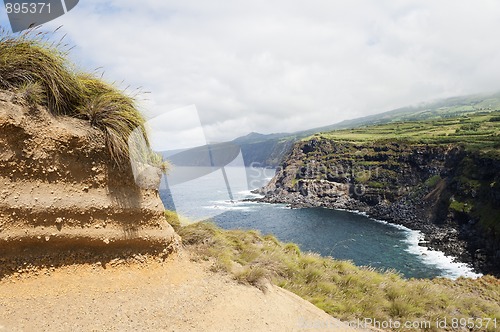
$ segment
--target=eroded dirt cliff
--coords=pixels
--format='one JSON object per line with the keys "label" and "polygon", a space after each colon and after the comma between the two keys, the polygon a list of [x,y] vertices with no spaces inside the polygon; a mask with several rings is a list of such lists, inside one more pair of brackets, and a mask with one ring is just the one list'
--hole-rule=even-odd
{"label": "eroded dirt cliff", "polygon": [[131,166],[126,164],[117,169],[110,159],[102,132],[91,127],[87,121],[64,116],[53,116],[44,107],[28,107],[16,94],[0,90],[0,258],[33,255],[68,249],[99,251],[116,250],[171,250],[177,244],[177,236],[164,217],[164,207],[155,189],[142,189],[135,183]]}

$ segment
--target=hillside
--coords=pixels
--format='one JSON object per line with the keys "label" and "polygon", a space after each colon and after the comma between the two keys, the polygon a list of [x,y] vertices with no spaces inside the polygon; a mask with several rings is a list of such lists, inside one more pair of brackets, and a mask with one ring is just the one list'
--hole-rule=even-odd
{"label": "hillside", "polygon": [[[488,112],[494,110],[500,110],[500,93],[489,94],[453,97],[432,102],[422,103],[416,106],[410,106],[364,117],[347,120],[334,124],[306,130],[290,133],[262,134],[253,132],[247,135],[237,138],[230,142],[209,145],[212,150],[224,152],[230,144],[234,148],[240,149],[244,160],[244,165],[249,167],[253,164],[263,167],[277,167],[291,150],[294,143],[301,139],[317,133],[328,132],[333,130],[350,129],[380,124],[391,124],[401,122],[424,121],[428,120],[437,121],[482,112]],[[182,151],[168,151],[162,152],[165,158],[171,160],[173,164],[181,166],[208,166],[207,162],[200,160],[200,155],[204,154],[208,146]]]}
{"label": "hillside", "polygon": [[288,203],[297,207],[320,206],[363,211],[376,218],[387,220],[422,231],[426,237],[422,243],[444,251],[472,264],[481,272],[499,274],[500,258],[500,121],[500,111],[478,112],[458,117],[386,124],[316,134],[297,143],[271,182],[260,191],[265,195],[264,201]]}
{"label": "hillside", "polygon": [[437,120],[466,115],[472,113],[484,111],[500,110],[500,93],[484,94],[452,97],[432,102],[425,102],[418,105],[404,107],[381,113],[344,121],[331,125],[304,131],[310,134],[341,129],[350,129],[365,126],[400,122],[433,120]]}
{"label": "hillside", "polygon": [[[256,231],[232,230],[224,230],[211,223],[201,222],[182,226],[172,223],[177,232],[181,235],[187,248],[202,260],[213,261],[212,269],[229,273],[240,282],[252,284],[262,289],[266,287],[268,280],[306,299],[333,316],[352,323],[352,326],[378,331],[382,328],[387,331],[497,331],[500,317],[500,281],[493,276],[484,276],[477,279],[463,278],[452,280],[445,278],[423,279],[405,279],[393,271],[378,271],[368,267],[358,267],[347,261],[341,261],[309,252],[302,252],[295,243],[282,243],[271,235],[263,235]],[[304,325],[304,330],[330,330],[335,328],[334,323],[330,321]],[[436,323],[444,320],[457,322],[453,325],[447,324],[438,327]],[[469,318],[476,320],[477,324],[466,326]],[[405,328],[404,322],[416,323]],[[379,323],[393,321],[392,325]]]}
{"label": "hillside", "polygon": [[[139,250],[152,250],[155,246],[160,251],[177,240],[174,231],[165,221],[162,203],[154,190],[141,188],[136,185],[130,166],[118,172],[104,147],[104,141],[100,133],[85,121],[68,117],[54,117],[41,107],[34,112],[16,101],[16,93],[0,92],[0,140],[2,147],[0,155],[0,178],[3,185],[0,198],[0,249],[3,256],[21,256],[25,262],[30,255],[36,261],[38,256],[55,254],[62,249],[107,251],[121,247]],[[9,266],[4,262],[1,273]]]}

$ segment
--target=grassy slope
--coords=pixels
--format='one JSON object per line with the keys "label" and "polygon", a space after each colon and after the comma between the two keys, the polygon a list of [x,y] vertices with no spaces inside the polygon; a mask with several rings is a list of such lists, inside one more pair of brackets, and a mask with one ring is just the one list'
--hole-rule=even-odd
{"label": "grassy slope", "polygon": [[456,117],[420,120],[420,121],[397,122],[363,127],[354,129],[341,130],[318,134],[314,135],[334,140],[358,142],[393,140],[403,140],[416,143],[439,144],[457,143],[465,145],[467,149],[476,150],[480,150],[483,152],[491,152],[499,156],[498,151],[500,148],[500,121],[495,121],[500,115],[500,111],[493,111],[489,112],[476,112]]}
{"label": "grassy slope", "polygon": [[[223,230],[210,223],[196,223],[181,228],[174,213],[168,212],[167,217],[182,237],[184,243],[202,259],[214,261],[213,269],[230,273],[239,281],[262,287],[266,280],[293,292],[311,302],[333,316],[346,320],[372,318],[379,320],[420,321],[434,321],[445,318],[450,322],[454,318],[497,318],[497,327],[500,322],[500,281],[490,276],[483,277],[477,280],[459,279],[455,281],[439,278],[431,280],[404,279],[393,271],[383,273],[367,268],[360,268],[347,261],[340,261],[310,253],[301,253],[297,245],[290,243],[286,244],[269,235],[263,236],[254,231]],[[495,331],[492,322],[486,330]],[[438,331],[434,324],[430,330]]]}

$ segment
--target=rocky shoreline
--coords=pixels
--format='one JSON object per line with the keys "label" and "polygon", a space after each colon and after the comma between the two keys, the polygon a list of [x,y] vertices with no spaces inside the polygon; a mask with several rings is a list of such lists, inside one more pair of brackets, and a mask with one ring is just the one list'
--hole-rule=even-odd
{"label": "rocky shoreline", "polygon": [[[492,235],[486,235],[477,217],[470,213],[454,210],[450,202],[455,202],[458,196],[455,192],[459,190],[461,195],[468,194],[466,186],[458,181],[464,177],[457,168],[467,156],[464,150],[454,147],[444,146],[374,145],[362,147],[347,143],[320,142],[314,140],[298,143],[270,183],[254,192],[265,196],[254,201],[286,204],[293,208],[304,208],[319,207],[361,212],[372,218],[403,226],[422,233],[423,237],[418,244],[441,252],[471,266],[476,272],[500,276],[500,252],[494,230]],[[484,203],[476,193],[475,200],[479,203]],[[367,160],[372,168],[366,168]],[[355,151],[364,151],[362,156]],[[490,175],[485,171],[484,179]],[[484,161],[473,160],[477,163]]]}
{"label": "rocky shoreline", "polygon": [[476,273],[489,273],[483,267],[485,262],[474,258],[465,248],[467,247],[467,241],[459,238],[459,233],[456,229],[449,225],[438,226],[430,224],[418,222],[418,217],[413,208],[401,202],[396,206],[383,206],[371,207],[364,205],[356,204],[356,202],[339,202],[338,204],[330,202],[326,204],[320,201],[313,202],[303,196],[297,195],[288,195],[284,196],[266,193],[261,189],[252,191],[253,193],[265,195],[262,197],[249,200],[257,202],[275,204],[286,204],[291,208],[313,208],[318,207],[362,213],[373,219],[382,220],[392,224],[401,225],[415,231],[420,231],[423,235],[418,244],[426,247],[432,250],[437,250],[442,252],[447,256],[453,257],[456,262],[467,263]]}

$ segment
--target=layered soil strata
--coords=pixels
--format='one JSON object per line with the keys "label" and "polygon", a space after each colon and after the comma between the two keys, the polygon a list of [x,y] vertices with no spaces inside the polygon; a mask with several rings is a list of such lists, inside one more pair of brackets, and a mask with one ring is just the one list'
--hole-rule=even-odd
{"label": "layered soil strata", "polygon": [[[161,251],[165,248],[173,249],[179,238],[165,219],[163,206],[156,189],[144,189],[137,186],[130,164],[118,166],[111,161],[103,133],[91,126],[87,121],[65,116],[54,116],[42,107],[27,106],[14,92],[0,91],[0,258],[36,256],[38,251],[45,256],[51,252],[60,252],[65,249],[86,250],[95,252],[120,250]],[[149,169],[147,173],[151,181],[159,181],[162,172]]]}

